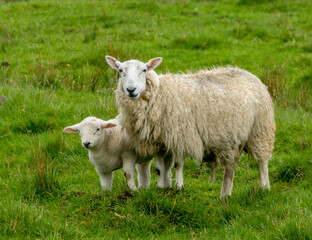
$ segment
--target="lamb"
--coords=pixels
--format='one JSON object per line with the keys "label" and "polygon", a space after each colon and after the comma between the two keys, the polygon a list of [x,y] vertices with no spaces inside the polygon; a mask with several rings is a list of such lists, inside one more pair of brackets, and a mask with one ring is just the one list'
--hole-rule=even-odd
{"label": "lamb", "polygon": [[[128,187],[133,190],[137,190],[135,182],[135,172],[134,165],[137,164],[139,188],[145,189],[149,187],[150,181],[150,173],[151,157],[142,158],[137,155],[130,149],[127,136],[125,132],[121,130],[121,127],[117,119],[106,121],[93,117],[87,117],[81,122],[72,126],[69,126],[64,129],[64,132],[71,133],[79,132],[81,137],[82,146],[88,150],[90,160],[100,177],[101,186],[104,191],[111,190],[112,186],[113,172],[114,170],[122,168],[127,181]],[[158,179],[158,186],[163,187],[164,182],[171,178],[171,173],[165,172],[163,168],[161,168]],[[156,161],[156,164],[162,166],[163,159],[155,157]]]}
{"label": "lamb", "polygon": [[215,155],[215,161],[224,167],[224,174],[220,197],[231,196],[235,169],[244,150],[253,156],[257,164],[262,188],[270,189],[268,170],[268,163],[271,158],[274,146],[275,132],[274,110],[272,100],[265,85],[254,75],[236,67],[220,67],[209,70],[205,69],[194,73],[182,74],[171,74],[157,75],[154,70],[162,61],[162,58],[155,58],[146,63],[136,60],[130,60],[122,63],[111,56],[106,56],[106,60],[111,67],[119,71],[120,78],[116,92],[116,99],[121,117],[119,122],[131,137],[133,145],[137,153],[143,156],[156,154],[163,147],[172,154],[176,167],[175,187],[179,189],[183,188],[183,168],[185,157],[187,156],[201,162],[204,156],[211,154]]}

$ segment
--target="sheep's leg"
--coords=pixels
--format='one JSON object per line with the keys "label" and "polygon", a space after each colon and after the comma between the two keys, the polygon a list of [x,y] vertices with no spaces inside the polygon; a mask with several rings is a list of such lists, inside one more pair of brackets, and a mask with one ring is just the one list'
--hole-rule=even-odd
{"label": "sheep's leg", "polygon": [[150,184],[150,178],[151,176],[150,171],[151,159],[150,161],[139,164],[136,165],[138,173],[138,187],[144,189],[148,189]]}
{"label": "sheep's leg", "polygon": [[223,181],[222,185],[220,198],[223,198],[227,196],[231,196],[233,184],[235,169],[234,167],[226,165],[224,168],[224,172]]}
{"label": "sheep's leg", "polygon": [[155,162],[157,174],[157,186],[160,188],[164,188],[165,186],[165,181],[164,183],[165,177],[164,175],[165,171],[165,163],[163,158],[158,156],[155,157]]}
{"label": "sheep's leg", "polygon": [[232,150],[233,151],[225,152],[221,153],[221,157],[223,161],[222,161],[224,165],[224,173],[222,186],[221,191],[220,198],[223,198],[227,196],[231,196],[235,171],[235,169],[238,164],[240,157],[242,151],[241,150],[238,145],[238,147]]}
{"label": "sheep's leg", "polygon": [[128,153],[124,153],[122,157],[123,165],[123,169],[124,175],[126,179],[128,187],[132,190],[136,191],[137,189],[135,181],[135,157],[132,153],[126,152]]}
{"label": "sheep's leg", "polygon": [[105,174],[99,173],[101,185],[103,191],[111,191],[112,187],[113,173],[112,171],[111,173]]}
{"label": "sheep's leg", "polygon": [[258,169],[260,177],[260,182],[261,186],[263,189],[267,189],[270,190],[270,185],[268,171],[268,161],[264,162],[260,161],[257,162],[258,165]]}
{"label": "sheep's leg", "polygon": [[183,171],[184,161],[182,160],[178,161],[180,162],[175,162],[176,173],[175,178],[175,188],[179,189],[183,189],[184,185],[183,184]]}
{"label": "sheep's leg", "polygon": [[173,160],[171,156],[164,159],[163,157],[156,156],[155,159],[157,175],[157,186],[161,188],[164,188],[171,187],[172,182],[171,179],[172,177],[171,170],[173,166]]}
{"label": "sheep's leg", "polygon": [[223,182],[222,184],[221,193],[220,197],[223,198],[229,196],[231,196],[232,192],[235,169],[238,164],[242,151],[242,146],[238,146],[232,150],[220,153],[221,161],[223,162],[224,168]]}
{"label": "sheep's leg", "polygon": [[209,181],[211,184],[214,183],[214,182],[216,178],[216,169],[218,165],[217,162],[216,158],[214,161],[211,161],[207,162],[207,165],[211,170],[212,171]]}

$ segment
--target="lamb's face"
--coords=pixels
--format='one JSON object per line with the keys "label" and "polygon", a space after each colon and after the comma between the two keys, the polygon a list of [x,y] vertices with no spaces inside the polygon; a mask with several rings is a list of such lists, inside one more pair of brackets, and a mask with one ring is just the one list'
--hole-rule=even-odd
{"label": "lamb's face", "polygon": [[103,141],[105,137],[105,132],[101,127],[99,123],[93,122],[89,122],[85,123],[82,123],[80,127],[79,128],[79,133],[81,138],[82,144],[83,147],[87,149],[91,149],[96,147],[100,145]]}
{"label": "lamb's face", "polygon": [[97,148],[102,146],[105,139],[105,137],[107,133],[107,128],[115,127],[117,125],[109,121],[104,121],[100,119],[98,119],[94,117],[87,117],[87,118],[82,121],[82,122],[72,126],[66,127],[64,130],[64,132],[72,133],[79,132],[81,138],[82,144],[83,147],[89,150]]}
{"label": "lamb's face", "polygon": [[138,99],[145,90],[146,88],[146,77],[147,71],[151,70],[157,67],[161,62],[163,58],[155,58],[146,63],[136,60],[130,60],[122,63],[110,56],[106,56],[106,60],[111,67],[119,71],[120,75],[120,79],[122,86],[123,90],[128,97],[132,99]]}

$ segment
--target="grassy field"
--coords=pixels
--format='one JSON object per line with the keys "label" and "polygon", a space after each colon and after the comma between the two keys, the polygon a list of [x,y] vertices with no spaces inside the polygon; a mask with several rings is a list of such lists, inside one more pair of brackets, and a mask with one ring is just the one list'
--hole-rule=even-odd
{"label": "grassy field", "polygon": [[[0,96],[4,96],[0,102],[0,239],[312,239],[312,45],[312,2],[308,0],[290,0],[180,1],[142,1],[50,0],[42,1],[0,0]],[[235,176],[232,198],[220,201],[219,196],[222,180],[222,170],[218,170],[216,182],[209,185],[210,170],[205,166],[198,166],[193,160],[187,159],[185,167],[185,187],[182,191],[156,188],[156,165],[152,164],[152,183],[149,191],[129,192],[121,170],[115,171],[113,192],[102,193],[98,176],[88,159],[86,150],[81,147],[79,135],[62,133],[63,128],[78,122],[91,115],[106,119],[114,118],[118,113],[114,91],[119,76],[104,62],[107,54],[116,57],[122,61],[134,58],[146,61],[153,57],[161,56],[164,60],[157,70],[161,73],[194,71],[215,66],[234,65],[250,71],[259,77],[267,86],[274,100],[277,129],[274,154],[269,166],[270,170],[271,191],[265,193],[259,189],[259,177],[254,161],[243,155]]]}

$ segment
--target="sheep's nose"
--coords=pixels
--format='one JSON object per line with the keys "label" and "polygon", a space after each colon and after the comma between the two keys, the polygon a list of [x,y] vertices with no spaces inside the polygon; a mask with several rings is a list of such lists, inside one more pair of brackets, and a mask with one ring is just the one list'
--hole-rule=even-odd
{"label": "sheep's nose", "polygon": [[127,91],[130,93],[133,93],[136,89],[136,87],[130,87],[128,89],[127,87]]}
{"label": "sheep's nose", "polygon": [[83,144],[85,148],[88,148],[90,144],[90,142],[84,142]]}

